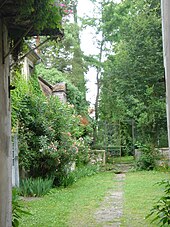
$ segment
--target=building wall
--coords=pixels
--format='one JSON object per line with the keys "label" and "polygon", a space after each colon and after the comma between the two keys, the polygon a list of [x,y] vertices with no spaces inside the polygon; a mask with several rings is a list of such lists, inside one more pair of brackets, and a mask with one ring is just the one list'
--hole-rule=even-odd
{"label": "building wall", "polygon": [[35,64],[36,64],[39,59],[40,61],[40,57],[33,51],[25,57],[23,62],[22,73],[27,81],[30,79],[32,72],[33,74]]}
{"label": "building wall", "polygon": [[63,91],[56,91],[52,93],[53,96],[57,96],[60,100],[61,102],[66,103],[67,102],[66,93]]}
{"label": "building wall", "polygon": [[12,165],[11,146],[11,142],[10,134],[11,130],[10,123],[10,105],[8,88],[9,88],[8,80],[9,74],[9,56],[7,56],[4,62],[4,57],[8,52],[8,34],[6,26],[4,24],[2,19],[0,19],[0,227],[11,227],[11,190],[12,182],[11,178],[12,172]]}
{"label": "building wall", "polygon": [[26,57],[25,56],[23,64],[22,73],[27,81],[28,81],[31,75],[30,68],[28,67],[32,67],[33,68],[34,67],[32,62]]}

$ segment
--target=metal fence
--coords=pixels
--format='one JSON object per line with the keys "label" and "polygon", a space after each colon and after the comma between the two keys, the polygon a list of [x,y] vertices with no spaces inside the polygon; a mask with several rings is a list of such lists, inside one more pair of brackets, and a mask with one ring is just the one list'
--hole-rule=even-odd
{"label": "metal fence", "polygon": [[111,155],[118,156],[123,156],[121,155],[128,152],[128,149],[132,154],[134,153],[135,135],[134,124],[134,120],[132,119],[133,120],[129,120],[121,122],[120,121],[114,122],[108,122],[102,121],[98,122],[97,129],[96,139],[95,148],[98,149],[104,149],[107,153],[108,151]]}

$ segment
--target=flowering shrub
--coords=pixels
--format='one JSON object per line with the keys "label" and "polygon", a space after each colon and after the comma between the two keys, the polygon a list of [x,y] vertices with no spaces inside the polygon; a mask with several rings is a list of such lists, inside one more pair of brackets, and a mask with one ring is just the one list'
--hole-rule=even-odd
{"label": "flowering shrub", "polygon": [[61,10],[61,14],[64,15],[69,15],[73,13],[73,9],[75,2],[74,1],[70,1],[64,0],[66,1],[59,1],[54,3],[55,6],[60,8]]}
{"label": "flowering shrub", "polygon": [[[13,117],[14,115],[13,124],[14,126],[18,125],[19,141],[19,163],[21,170],[26,172],[27,176],[35,178],[40,177],[44,178],[53,176],[55,184],[60,185],[62,177],[67,174],[69,167],[72,162],[75,162],[79,165],[88,163],[89,140],[87,134],[86,126],[81,124],[80,117],[77,115],[73,105],[61,103],[55,96],[48,99],[41,93],[34,83],[27,85],[29,89],[24,89],[23,94],[18,81],[17,88],[13,93]],[[15,98],[19,96],[21,98]],[[15,121],[18,121],[17,125]]]}

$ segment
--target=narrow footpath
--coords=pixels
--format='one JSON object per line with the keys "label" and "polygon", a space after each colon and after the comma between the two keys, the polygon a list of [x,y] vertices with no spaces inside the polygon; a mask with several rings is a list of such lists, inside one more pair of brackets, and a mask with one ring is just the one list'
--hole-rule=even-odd
{"label": "narrow footpath", "polygon": [[123,187],[125,179],[125,173],[129,171],[132,167],[131,165],[127,164],[121,164],[121,163],[116,165],[116,172],[115,170],[116,175],[113,180],[115,181],[115,185],[113,189],[109,191],[107,196],[105,198],[100,207],[95,214],[94,217],[98,225],[96,226],[107,227],[120,227],[121,225],[121,218],[123,214]]}

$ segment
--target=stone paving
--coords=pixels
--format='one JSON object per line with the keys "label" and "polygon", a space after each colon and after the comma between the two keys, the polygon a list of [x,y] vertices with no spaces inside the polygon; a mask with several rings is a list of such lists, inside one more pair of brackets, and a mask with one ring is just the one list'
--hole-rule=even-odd
{"label": "stone paving", "polygon": [[123,186],[125,178],[125,173],[119,173],[121,174],[116,174],[116,177],[114,178],[115,184],[115,188],[114,186],[113,190],[109,191],[107,196],[105,198],[100,207],[97,211],[94,216],[96,221],[100,226],[105,227],[119,227],[121,223],[120,222],[120,218],[122,217],[123,211]]}

